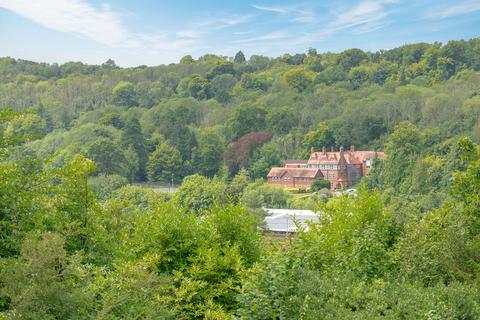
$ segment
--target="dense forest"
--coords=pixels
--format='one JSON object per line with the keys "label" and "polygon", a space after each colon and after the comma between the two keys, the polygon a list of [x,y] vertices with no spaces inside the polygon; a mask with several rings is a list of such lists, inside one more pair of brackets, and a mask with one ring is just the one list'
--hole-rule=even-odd
{"label": "dense forest", "polygon": [[[480,39],[429,44],[419,43],[371,53],[353,48],[340,53],[319,53],[313,48],[304,53],[273,58],[253,54],[248,60],[240,50],[233,58],[208,54],[195,59],[185,55],[179,63],[152,67],[119,68],[112,59],[99,66],[73,62],[60,65],[38,63],[6,57],[0,59],[0,319],[480,319],[480,60]],[[268,170],[293,158],[307,158],[311,149],[343,146],[385,151],[386,158],[375,162],[372,172],[357,186],[358,194],[333,197],[328,189],[291,192],[264,183]],[[320,213],[318,222],[284,240],[263,233],[263,207],[310,209]],[[172,193],[151,188],[163,184],[180,186]]]}

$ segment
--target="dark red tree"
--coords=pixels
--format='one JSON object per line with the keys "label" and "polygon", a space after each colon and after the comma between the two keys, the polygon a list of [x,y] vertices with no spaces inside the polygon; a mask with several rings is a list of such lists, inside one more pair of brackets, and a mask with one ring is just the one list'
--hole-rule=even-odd
{"label": "dark red tree", "polygon": [[247,168],[250,159],[254,152],[258,147],[271,140],[272,136],[273,136],[271,132],[263,131],[258,132],[254,132],[246,134],[241,137],[237,140],[231,143],[224,153],[224,159],[227,166],[231,175],[235,174],[242,168]]}

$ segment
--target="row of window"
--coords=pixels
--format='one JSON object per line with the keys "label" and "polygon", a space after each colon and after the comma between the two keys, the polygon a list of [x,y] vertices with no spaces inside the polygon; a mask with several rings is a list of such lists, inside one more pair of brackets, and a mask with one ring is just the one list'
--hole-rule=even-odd
{"label": "row of window", "polygon": [[[309,178],[295,178],[294,176],[294,180],[297,181],[309,181]],[[272,176],[272,180],[280,180],[280,177],[276,176]],[[286,181],[292,179],[289,177],[285,177],[284,180]]]}
{"label": "row of window", "polygon": [[308,167],[311,168],[317,168],[323,170],[333,170],[346,169],[346,165],[327,165],[313,164],[309,164]]}
{"label": "row of window", "polygon": [[[280,180],[280,177],[276,176],[272,176],[272,180]],[[285,181],[290,180],[290,177],[285,177],[283,180]]]}

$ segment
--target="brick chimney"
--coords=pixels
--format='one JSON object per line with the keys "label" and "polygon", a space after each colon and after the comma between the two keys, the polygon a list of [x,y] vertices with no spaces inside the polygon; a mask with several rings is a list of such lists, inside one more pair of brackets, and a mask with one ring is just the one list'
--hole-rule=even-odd
{"label": "brick chimney", "polygon": [[314,153],[314,147],[311,147],[311,153]]}
{"label": "brick chimney", "polygon": [[355,146],[352,144],[350,147],[350,152],[353,152],[351,153],[355,152]]}
{"label": "brick chimney", "polygon": [[343,158],[343,162],[345,160],[344,157],[344,148],[342,144],[339,149],[339,160],[342,160]]}
{"label": "brick chimney", "polygon": [[326,148],[324,145],[322,148],[322,154],[325,155],[326,153]]}
{"label": "brick chimney", "polygon": [[334,147],[332,145],[331,147],[331,151],[333,154],[334,151]]}

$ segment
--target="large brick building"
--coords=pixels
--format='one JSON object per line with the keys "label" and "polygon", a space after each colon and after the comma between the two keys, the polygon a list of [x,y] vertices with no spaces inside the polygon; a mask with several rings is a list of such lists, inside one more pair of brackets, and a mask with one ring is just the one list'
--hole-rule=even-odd
{"label": "large brick building", "polygon": [[328,153],[324,146],[321,151],[312,151],[309,160],[287,160],[284,167],[273,167],[267,175],[268,183],[285,188],[300,188],[305,189],[309,188],[313,180],[318,179],[324,179],[330,181],[332,190],[345,188],[358,182],[361,178],[367,174],[372,165],[374,158],[384,158],[384,152],[368,151],[357,151],[353,145],[349,150],[345,152],[341,146],[339,151],[334,151],[332,147]]}

